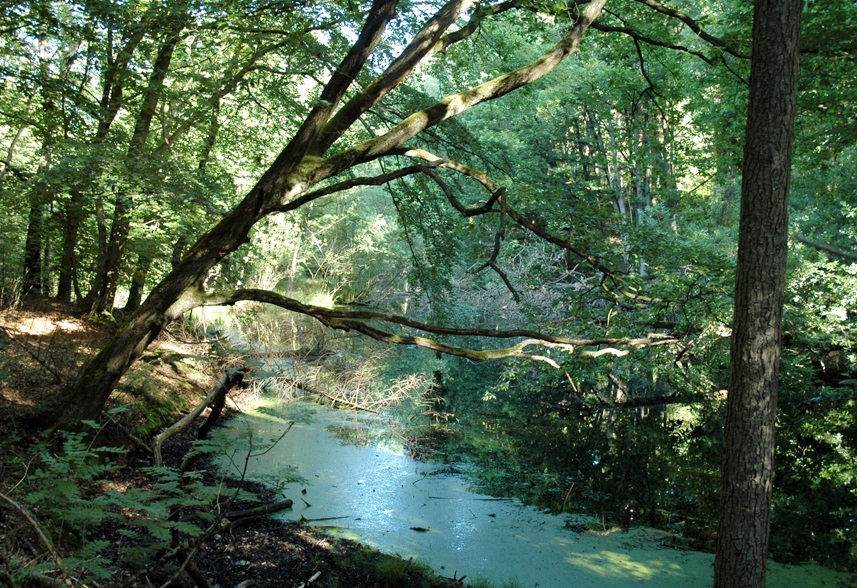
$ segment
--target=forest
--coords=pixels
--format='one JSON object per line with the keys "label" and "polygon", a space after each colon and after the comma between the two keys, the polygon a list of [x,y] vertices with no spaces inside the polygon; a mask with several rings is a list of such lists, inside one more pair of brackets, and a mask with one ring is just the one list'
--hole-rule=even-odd
{"label": "forest", "polygon": [[[209,391],[190,401],[185,384],[148,389],[146,371],[169,360],[163,341],[187,338],[206,343],[182,357],[205,365],[211,383],[240,365],[240,379],[258,393],[300,393],[363,408],[395,405],[410,420],[413,453],[471,465],[482,489],[557,513],[584,511],[621,528],[639,525],[670,531],[675,546],[715,553],[714,586],[765,586],[767,559],[857,573],[857,13],[852,0],[715,0],[159,0],[3,0],[0,23],[0,390],[4,395],[0,513],[23,521],[38,555],[21,556],[13,542],[0,549],[0,582],[8,585],[145,585],[133,566],[113,584],[115,552],[102,526],[122,527],[115,513],[135,511],[133,526],[114,530],[131,543],[146,574],[171,557],[182,565],[166,585],[212,586],[193,558],[222,522],[206,523],[220,494],[186,470],[197,454],[217,450],[200,438],[178,466],[134,461],[123,452],[150,445]],[[32,343],[11,325],[16,312],[47,309],[100,334],[96,341],[66,349],[48,335]],[[98,490],[120,461],[156,480],[139,493]],[[57,392],[34,405],[9,400],[16,387],[39,388],[43,376]],[[90,500],[90,508],[63,512],[48,505],[60,495]],[[71,484],[35,492],[58,473]],[[33,363],[26,371],[11,359],[21,352]],[[263,359],[288,359],[287,370]]]}

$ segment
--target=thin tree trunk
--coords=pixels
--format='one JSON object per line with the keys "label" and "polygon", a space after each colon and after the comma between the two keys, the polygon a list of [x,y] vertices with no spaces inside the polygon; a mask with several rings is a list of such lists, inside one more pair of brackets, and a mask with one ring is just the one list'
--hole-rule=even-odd
{"label": "thin tree trunk", "polygon": [[24,296],[33,292],[40,293],[42,284],[42,240],[44,229],[44,209],[40,192],[31,197],[31,202],[24,251],[23,290]]}
{"label": "thin tree trunk", "polygon": [[765,586],[769,533],[769,521],[774,470],[775,426],[788,234],[788,198],[798,70],[801,0],[757,0],[755,8],[749,106],[744,158],[737,276],[721,489],[721,506],[715,567],[715,588],[761,588]]}
{"label": "thin tree trunk", "polygon": [[139,254],[137,264],[132,274],[128,298],[125,307],[122,309],[126,312],[132,312],[138,308],[142,301],[142,295],[145,284],[146,278],[153,262],[151,256],[143,254]]}
{"label": "thin tree trunk", "polygon": [[[187,14],[175,15],[175,21],[155,60],[149,82],[143,94],[143,101],[128,148],[127,159],[133,164],[142,154],[150,132],[151,124],[161,97],[165,80],[168,73],[174,52],[187,22]],[[99,287],[90,310],[96,313],[112,310],[120,276],[122,260],[128,240],[133,202],[130,196],[120,193],[116,198],[110,236],[101,274],[98,280]]]}

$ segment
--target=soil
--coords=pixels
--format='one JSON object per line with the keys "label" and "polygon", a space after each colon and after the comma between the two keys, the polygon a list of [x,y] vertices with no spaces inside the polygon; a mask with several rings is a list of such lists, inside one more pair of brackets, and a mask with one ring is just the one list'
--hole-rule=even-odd
{"label": "soil", "polygon": [[[32,523],[15,505],[24,506],[21,497],[32,473],[27,466],[37,460],[32,449],[40,438],[40,415],[57,408],[82,364],[108,340],[115,325],[110,320],[88,318],[75,314],[72,308],[51,301],[26,301],[22,309],[0,310],[0,499],[0,586],[63,586],[57,574],[48,572],[21,581],[12,576],[22,561],[28,568],[51,559],[46,543],[37,535],[38,513],[34,514]],[[130,541],[117,520],[99,525],[95,532],[111,545],[104,552],[112,562],[110,579],[87,582],[87,586],[147,586],[292,587],[321,588],[379,586],[463,586],[461,579],[440,578],[416,564],[376,552],[355,542],[334,538],[300,524],[287,524],[266,515],[209,536],[191,555],[189,569],[197,568],[196,580],[179,567],[179,558],[173,556],[143,575],[143,561],[119,563],[118,552]],[[151,488],[156,480],[143,468],[154,464],[150,447],[153,436],[198,404],[235,357],[214,351],[210,341],[201,341],[177,325],[162,336],[124,379],[112,400],[112,407],[130,407],[117,415],[105,416],[102,440],[114,446],[119,441],[129,448],[116,469],[84,489],[95,499],[107,488],[122,491]],[[164,444],[164,463],[178,467],[185,457],[202,418]],[[223,486],[226,497],[239,482],[219,479],[213,469],[197,462],[192,468],[204,470],[204,483]],[[257,494],[262,503],[274,501],[274,496],[264,487],[241,484],[242,488]],[[66,558],[74,549],[73,542],[57,539],[52,541],[59,557]],[[153,562],[169,551],[169,540],[151,555]],[[247,501],[230,505],[231,510],[255,506]],[[185,537],[191,548],[201,542]],[[217,518],[214,506],[208,513]],[[127,584],[135,573],[141,576]],[[196,519],[204,527],[211,523]],[[71,585],[81,585],[71,578]]]}

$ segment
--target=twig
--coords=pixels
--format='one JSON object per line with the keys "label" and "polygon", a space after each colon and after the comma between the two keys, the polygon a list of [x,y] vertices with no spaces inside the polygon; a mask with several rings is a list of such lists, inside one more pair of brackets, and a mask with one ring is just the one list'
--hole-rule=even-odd
{"label": "twig", "polygon": [[42,358],[26,344],[21,341],[11,334],[7,328],[0,327],[0,333],[5,338],[7,338],[16,344],[45,370],[53,376],[55,381],[54,383],[63,385],[67,384],[66,378],[54,368],[48,364],[48,362]]}
{"label": "twig", "polygon": [[63,584],[70,587],[74,585],[69,577],[59,554],[39,524],[27,509],[11,498],[0,492],[0,497],[26,518],[35,531],[53,559],[63,578]]}
{"label": "twig", "polygon": [[305,588],[310,584],[314,582],[319,579],[322,575],[320,571],[316,571],[306,582],[299,585],[298,588]]}

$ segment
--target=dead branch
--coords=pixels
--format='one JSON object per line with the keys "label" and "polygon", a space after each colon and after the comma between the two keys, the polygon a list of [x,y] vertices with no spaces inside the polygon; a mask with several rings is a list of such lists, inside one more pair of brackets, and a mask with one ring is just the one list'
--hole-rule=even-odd
{"label": "dead branch", "polygon": [[293,502],[290,498],[283,501],[267,504],[248,509],[237,511],[226,512],[225,517],[234,523],[234,522],[245,519],[259,517],[279,512],[293,507]]}
{"label": "dead branch", "polygon": [[208,434],[219,418],[225,405],[226,396],[229,390],[236,386],[240,385],[244,378],[244,372],[237,369],[229,369],[221,378],[218,383],[221,393],[216,395],[213,401],[209,415],[200,428],[197,433],[197,439],[203,440],[207,438]]}
{"label": "dead branch", "polygon": [[186,427],[202,413],[204,409],[213,403],[217,402],[218,397],[225,397],[229,390],[243,379],[243,372],[236,370],[228,370],[221,377],[210,393],[206,397],[195,409],[155,437],[153,448],[156,466],[163,466],[163,461],[161,449],[163,443],[168,439]]}
{"label": "dead branch", "polygon": [[322,391],[307,384],[291,378],[281,377],[277,377],[278,380],[304,391],[312,395],[319,396],[328,400],[334,404],[343,404],[354,409],[372,413],[377,413],[377,411],[361,405],[332,395]]}
{"label": "dead branch", "polygon": [[808,239],[800,235],[794,235],[794,238],[801,243],[818,250],[824,251],[831,254],[851,260],[857,260],[857,252],[842,249]]}
{"label": "dead branch", "polygon": [[35,531],[47,550],[61,574],[63,578],[61,585],[70,587],[74,585],[67,572],[59,554],[36,519],[32,516],[26,508],[10,497],[0,492],[0,497],[23,516]]}
{"label": "dead branch", "polygon": [[298,588],[305,588],[320,578],[322,574],[319,570],[313,574],[306,582],[299,585]]}

